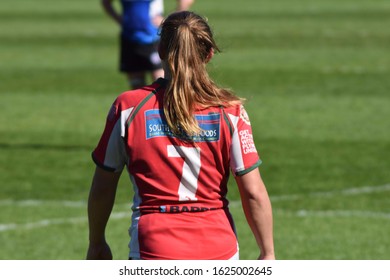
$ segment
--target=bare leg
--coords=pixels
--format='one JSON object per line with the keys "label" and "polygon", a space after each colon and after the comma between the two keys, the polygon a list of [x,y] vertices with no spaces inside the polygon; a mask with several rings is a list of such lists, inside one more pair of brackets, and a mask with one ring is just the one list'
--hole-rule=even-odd
{"label": "bare leg", "polygon": [[127,73],[127,76],[130,88],[132,89],[136,89],[146,85],[146,73],[144,72],[133,72],[131,73]]}

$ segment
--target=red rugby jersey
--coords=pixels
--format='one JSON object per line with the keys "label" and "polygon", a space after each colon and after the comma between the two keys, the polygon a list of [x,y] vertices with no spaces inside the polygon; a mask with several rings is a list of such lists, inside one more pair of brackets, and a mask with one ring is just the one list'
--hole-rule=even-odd
{"label": "red rugby jersey", "polygon": [[186,141],[173,135],[163,115],[162,106],[166,80],[160,79],[151,85],[121,94],[113,104],[108,115],[105,129],[98,145],[92,154],[94,160],[97,165],[110,171],[119,172],[126,166],[134,189],[132,224],[129,230],[130,236],[130,257],[145,259],[230,259],[237,251],[237,241],[232,220],[228,210],[227,185],[230,169],[237,175],[245,174],[261,164],[253,139],[251,126],[244,108],[239,105],[227,108],[213,107],[196,111],[195,116],[202,130],[200,134],[192,137],[193,142]]}

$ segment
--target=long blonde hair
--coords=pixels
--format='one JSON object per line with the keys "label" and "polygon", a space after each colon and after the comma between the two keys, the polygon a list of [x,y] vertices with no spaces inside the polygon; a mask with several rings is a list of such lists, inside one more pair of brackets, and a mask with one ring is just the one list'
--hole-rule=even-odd
{"label": "long blonde hair", "polygon": [[209,76],[206,67],[207,62],[211,58],[215,51],[220,51],[213,38],[211,30],[206,19],[192,12],[186,11],[171,14],[165,19],[161,26],[159,52],[162,59],[167,65],[171,75],[164,97],[163,107],[165,116],[168,124],[173,133],[178,134],[186,133],[189,136],[194,135],[200,132],[200,128],[193,114],[196,108],[205,108],[215,106],[221,106],[226,107],[241,103],[243,101],[230,90],[218,87]]}

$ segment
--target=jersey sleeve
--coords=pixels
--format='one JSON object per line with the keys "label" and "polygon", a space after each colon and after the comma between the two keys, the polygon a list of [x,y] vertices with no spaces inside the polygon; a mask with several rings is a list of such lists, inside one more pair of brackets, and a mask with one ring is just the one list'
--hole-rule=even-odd
{"label": "jersey sleeve", "polygon": [[233,127],[233,131],[232,140],[230,151],[230,167],[232,171],[235,175],[240,176],[245,174],[249,172],[258,167],[261,163],[255,144],[253,136],[252,129],[248,115],[246,111],[242,105],[233,112],[228,113],[228,115]]}
{"label": "jersey sleeve", "polygon": [[107,116],[105,128],[98,144],[94,151],[92,153],[92,158],[96,165],[108,171],[121,172],[127,162],[127,158],[124,139],[125,135],[125,124],[128,117],[131,112],[132,108],[123,110],[119,100],[117,99],[112,105],[110,110]]}

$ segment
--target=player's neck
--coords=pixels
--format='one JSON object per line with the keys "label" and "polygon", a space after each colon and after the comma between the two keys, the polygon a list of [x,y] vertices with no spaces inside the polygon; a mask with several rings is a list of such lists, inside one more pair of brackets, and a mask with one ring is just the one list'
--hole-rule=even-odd
{"label": "player's neck", "polygon": [[163,68],[164,72],[164,79],[170,80],[171,78],[171,73],[167,64],[166,61],[163,60],[162,63]]}

